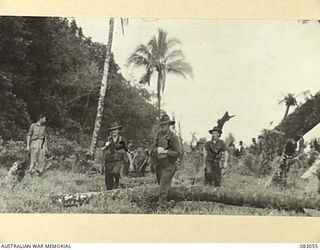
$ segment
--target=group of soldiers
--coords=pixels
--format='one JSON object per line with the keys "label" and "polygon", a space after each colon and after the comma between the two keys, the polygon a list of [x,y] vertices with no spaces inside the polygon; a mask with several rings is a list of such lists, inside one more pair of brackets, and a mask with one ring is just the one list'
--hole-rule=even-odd
{"label": "group of soldiers", "polygon": [[[155,174],[156,180],[160,187],[159,200],[159,205],[167,205],[168,192],[172,182],[174,175],[177,170],[177,163],[182,154],[182,146],[178,137],[170,127],[174,125],[175,121],[170,119],[167,114],[163,114],[158,122],[158,131],[156,132],[152,143],[145,141],[136,148],[132,141],[127,142],[125,138],[121,135],[122,127],[115,121],[109,128],[109,135],[99,148],[100,152],[103,152],[103,166],[101,170],[105,177],[105,185],[107,190],[118,189],[121,175],[128,175],[130,171],[140,176],[143,176],[147,166],[150,166],[151,172]],[[248,152],[253,154],[260,155],[262,151],[264,137],[258,137],[258,143],[254,137],[252,140],[252,145],[246,149],[241,141],[237,150],[233,142],[226,145],[224,141],[220,139],[222,132],[222,126],[217,125],[208,131],[211,136],[211,140],[197,144],[195,152],[199,154],[203,163],[204,175],[205,184],[219,188],[221,184],[222,173],[222,169],[227,167],[229,155],[233,155],[240,158]],[[27,137],[27,149],[30,153],[30,165],[28,170],[30,174],[35,174],[42,175],[45,169],[45,159],[47,152],[47,139],[45,129],[45,125],[46,119],[45,115],[40,115],[38,121],[30,126]],[[285,183],[287,173],[290,160],[294,157],[297,146],[297,142],[288,139],[285,145],[278,171],[272,178],[273,183]],[[313,144],[315,149],[320,151],[320,144],[318,141]],[[299,148],[304,149],[304,146],[300,143]]]}
{"label": "group of soldiers", "polygon": [[[177,169],[177,161],[181,156],[182,150],[179,138],[170,127],[175,124],[175,121],[170,119],[167,114],[163,114],[157,124],[159,128],[156,133],[153,141],[150,146],[146,140],[144,145],[135,149],[132,141],[127,142],[125,138],[121,135],[122,127],[115,121],[109,128],[109,135],[100,149],[103,153],[104,157],[104,165],[103,170],[105,178],[106,189],[109,190],[118,188],[121,176],[121,174],[127,175],[129,171],[138,172],[143,176],[147,165],[150,165],[151,171],[155,173],[157,182],[160,187],[159,199],[158,201],[159,205],[167,206],[168,193],[175,173]],[[211,134],[212,139],[204,144],[203,156],[205,181],[206,185],[211,185],[217,188],[221,186],[221,168],[227,167],[228,155],[227,148],[223,140],[219,139],[223,131],[219,127],[215,127],[207,131]],[[37,174],[41,176],[45,170],[45,159],[47,152],[47,139],[45,127],[46,119],[45,115],[41,114],[37,122],[31,125],[27,135],[27,149],[30,153],[30,165],[28,171],[31,174]],[[224,159],[223,165],[220,161]]]}
{"label": "group of soldiers", "polygon": [[[140,170],[145,168],[145,164],[150,164],[152,172],[155,172],[157,182],[160,186],[160,190],[158,203],[162,206],[167,204],[168,194],[174,175],[177,169],[177,160],[181,157],[182,151],[181,145],[178,137],[170,127],[174,125],[175,121],[171,120],[167,114],[163,114],[158,122],[158,128],[151,146],[145,148],[145,155],[143,159],[138,165]],[[121,174],[121,169],[128,165],[128,161],[134,163],[130,149],[130,143],[126,147],[126,139],[119,135],[121,128],[117,123],[113,123],[113,125],[109,128],[110,134],[102,148],[105,152],[105,176],[106,188],[109,190],[114,188],[118,188]],[[222,129],[218,127],[214,127],[208,131],[211,135],[212,139],[205,143],[203,154],[205,184],[213,186],[217,188],[221,186],[221,169],[227,167],[228,157],[228,152],[224,141],[220,139],[222,133]],[[145,159],[151,160],[147,163]]]}

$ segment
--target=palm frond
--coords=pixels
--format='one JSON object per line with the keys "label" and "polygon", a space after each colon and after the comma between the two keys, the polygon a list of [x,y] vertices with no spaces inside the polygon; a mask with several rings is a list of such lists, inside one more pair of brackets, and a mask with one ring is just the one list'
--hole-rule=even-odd
{"label": "palm frond", "polygon": [[167,49],[169,50],[173,47],[179,45],[181,45],[182,44],[180,40],[173,38],[168,40],[167,41]]}
{"label": "palm frond", "polygon": [[166,64],[166,71],[182,75],[185,79],[186,77],[186,75],[193,76],[193,70],[191,65],[182,60],[177,60]]}
{"label": "palm frond", "polygon": [[148,66],[150,63],[149,58],[146,58],[145,56],[137,54],[132,54],[128,59],[128,65],[133,65],[133,67],[137,67],[141,66],[148,67]]}
{"label": "palm frond", "polygon": [[284,103],[285,103],[286,106],[293,106],[297,105],[297,101],[294,94],[290,93],[288,93],[283,99],[279,101],[279,104]]}
{"label": "palm frond", "polygon": [[163,31],[165,30],[159,29],[158,32],[158,54],[159,58],[164,58],[166,53],[168,49],[167,44],[167,32]]}
{"label": "palm frond", "polygon": [[172,68],[171,69],[166,71],[169,73],[174,74],[178,76],[182,76],[185,80],[187,79],[187,75],[182,71],[180,69]]}
{"label": "palm frond", "polygon": [[170,60],[184,60],[185,57],[182,51],[183,50],[178,49],[177,50],[173,50],[171,53],[166,56],[164,62],[167,63],[165,62],[170,62]]}
{"label": "palm frond", "polygon": [[151,68],[147,68],[147,69],[146,73],[142,76],[139,82],[140,83],[144,84],[147,83],[149,87],[150,85],[151,77],[153,73],[153,70]]}
{"label": "palm frond", "polygon": [[147,46],[143,44],[140,44],[136,49],[134,53],[132,54],[141,54],[149,58],[152,56],[151,51],[151,49]]}
{"label": "palm frond", "polygon": [[148,43],[148,45],[150,49],[150,51],[153,57],[157,59],[159,58],[159,51],[157,38],[154,36]]}

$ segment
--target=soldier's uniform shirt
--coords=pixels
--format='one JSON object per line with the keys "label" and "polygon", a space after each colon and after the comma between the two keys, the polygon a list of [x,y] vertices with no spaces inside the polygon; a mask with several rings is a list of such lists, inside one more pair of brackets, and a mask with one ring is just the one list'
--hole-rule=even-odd
{"label": "soldier's uniform shirt", "polygon": [[30,136],[30,170],[37,169],[41,172],[45,171],[44,170],[45,162],[46,147],[46,143],[44,140],[46,139],[46,135],[45,126],[41,124],[37,123],[33,123],[30,127],[28,132],[28,136]]}
{"label": "soldier's uniform shirt", "polygon": [[122,136],[118,136],[115,140],[111,137],[112,136],[108,137],[107,141],[111,142],[110,143],[106,150],[105,155],[105,180],[106,186],[108,190],[115,188],[118,188],[120,176],[120,172],[125,163],[128,159],[127,160],[126,152],[124,148],[125,144],[125,140]]}
{"label": "soldier's uniform shirt", "polygon": [[155,140],[155,149],[161,147],[167,150],[167,154],[162,155],[157,154],[156,163],[156,174],[158,183],[160,186],[159,204],[165,204],[167,200],[168,192],[171,185],[172,179],[175,173],[176,169],[176,163],[177,159],[181,156],[181,149],[178,136],[174,134],[171,130],[165,133],[160,130],[157,134]]}
{"label": "soldier's uniform shirt", "polygon": [[[169,131],[165,133],[160,130],[157,134],[156,137],[156,147],[161,147],[167,150],[167,160],[171,163],[175,163],[177,159],[181,154],[181,150],[178,136],[172,132],[170,129]],[[158,155],[158,159],[161,159],[161,156]]]}
{"label": "soldier's uniform shirt", "polygon": [[212,185],[213,182],[216,187],[219,187],[221,184],[221,172],[220,161],[222,157],[223,152],[226,151],[226,147],[224,141],[223,141],[219,139],[214,142],[213,140],[208,141],[205,145],[206,155],[207,155],[205,161],[206,168],[205,169],[205,179],[206,183]]}
{"label": "soldier's uniform shirt", "polygon": [[296,142],[291,140],[287,141],[284,147],[284,152],[281,159],[278,169],[276,169],[272,178],[272,183],[277,186],[281,186],[285,187],[287,183],[287,179],[290,169],[294,162],[292,159],[293,159],[297,146]]}
{"label": "soldier's uniform shirt", "polygon": [[45,126],[41,124],[37,123],[32,123],[30,127],[28,132],[28,136],[30,136],[31,140],[43,140],[45,138],[46,134],[45,130]]}

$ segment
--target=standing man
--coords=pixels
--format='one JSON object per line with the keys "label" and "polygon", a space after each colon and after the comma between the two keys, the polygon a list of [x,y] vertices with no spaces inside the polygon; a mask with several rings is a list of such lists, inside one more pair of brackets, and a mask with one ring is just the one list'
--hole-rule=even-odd
{"label": "standing man", "polygon": [[122,127],[116,122],[114,122],[109,129],[111,135],[107,139],[105,145],[101,150],[106,150],[105,155],[105,182],[107,190],[116,189],[119,187],[120,173],[124,165],[128,160],[126,148],[125,139],[121,136],[119,134]]}
{"label": "standing man", "polygon": [[257,155],[259,150],[258,148],[259,148],[258,144],[256,140],[256,138],[252,138],[252,144],[250,148],[250,152],[253,154]]}
{"label": "standing man", "polygon": [[123,175],[128,176],[131,169],[132,169],[133,165],[133,161],[135,150],[135,145],[134,145],[132,140],[129,140],[129,142],[126,148],[127,150],[128,161],[126,162],[125,162],[123,170]]}
{"label": "standing man", "polygon": [[44,114],[40,114],[36,123],[31,124],[27,136],[27,151],[30,151],[30,165],[29,170],[30,174],[32,174],[37,173],[39,176],[43,174],[44,170],[45,162],[45,158],[47,151],[47,138],[45,128],[46,117]]}
{"label": "standing man", "polygon": [[243,143],[243,141],[240,141],[239,144],[239,158],[243,157],[245,153],[245,149]]}
{"label": "standing man", "polygon": [[158,202],[160,206],[166,206],[167,204],[168,191],[171,186],[172,180],[177,168],[176,163],[177,159],[181,156],[181,151],[180,144],[178,136],[171,131],[170,126],[175,124],[175,121],[171,121],[168,115],[164,114],[160,119],[159,123],[160,127],[156,134],[153,149],[156,159],[155,169],[156,173],[157,181],[160,186],[160,191],[159,198]]}
{"label": "standing man", "polygon": [[[221,169],[222,167],[226,168],[227,167],[228,155],[225,144],[223,140],[219,139],[222,133],[222,131],[219,127],[215,127],[208,132],[212,135],[212,139],[210,141],[206,142],[204,149],[204,158],[205,180],[205,184],[212,185],[216,187],[220,187],[221,183]],[[224,154],[225,154],[223,167],[220,165],[220,161],[223,155]]]}
{"label": "standing man", "polygon": [[296,140],[292,138],[288,138],[286,141],[283,152],[282,153],[281,160],[279,165],[271,179],[272,183],[273,184],[277,186],[285,187],[287,183],[287,177],[291,167],[294,162],[292,160],[295,156],[297,145],[297,144]]}
{"label": "standing man", "polygon": [[261,135],[259,135],[258,138],[258,154],[262,154],[262,153],[264,149],[264,137]]}

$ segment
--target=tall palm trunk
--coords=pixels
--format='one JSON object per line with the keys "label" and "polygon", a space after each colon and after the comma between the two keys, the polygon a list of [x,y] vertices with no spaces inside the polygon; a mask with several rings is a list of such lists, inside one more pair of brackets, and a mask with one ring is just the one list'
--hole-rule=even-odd
{"label": "tall palm trunk", "polygon": [[101,82],[100,93],[97,110],[97,114],[94,128],[93,133],[91,145],[90,149],[90,153],[93,155],[95,151],[97,142],[98,135],[101,127],[101,123],[104,109],[104,102],[107,86],[108,74],[111,55],[111,51],[113,38],[114,20],[114,18],[110,18],[109,23],[109,28],[108,43],[107,43],[105,59],[103,73],[102,81]]}
{"label": "tall palm trunk", "polygon": [[160,121],[161,111],[161,81],[162,75],[160,69],[158,72],[157,90],[157,94],[158,104],[158,117]]}
{"label": "tall palm trunk", "polygon": [[290,105],[288,105],[287,104],[286,109],[283,119],[284,120],[288,115],[290,107]]}

